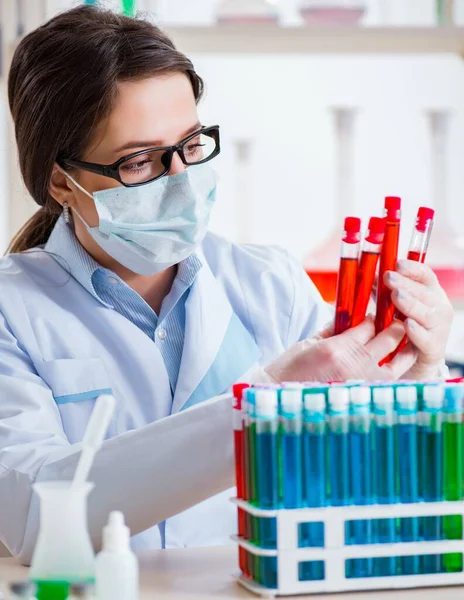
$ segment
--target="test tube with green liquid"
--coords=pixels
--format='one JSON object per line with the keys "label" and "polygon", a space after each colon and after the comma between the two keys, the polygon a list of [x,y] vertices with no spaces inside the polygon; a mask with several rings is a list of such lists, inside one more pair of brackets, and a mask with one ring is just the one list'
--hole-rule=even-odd
{"label": "test tube with green liquid", "polygon": [[[445,397],[443,421],[444,451],[444,499],[450,501],[457,501],[462,499],[463,456],[462,419],[463,408],[462,404],[464,388],[459,384],[448,384],[445,389]],[[443,517],[444,539],[462,539],[462,515],[451,515]],[[452,553],[444,555],[444,567],[446,572],[461,572],[463,568],[463,562],[462,553]]]}

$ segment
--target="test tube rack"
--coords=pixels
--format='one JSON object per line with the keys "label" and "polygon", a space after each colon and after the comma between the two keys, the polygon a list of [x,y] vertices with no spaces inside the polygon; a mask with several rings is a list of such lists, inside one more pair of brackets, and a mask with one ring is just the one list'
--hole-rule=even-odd
{"label": "test tube rack", "polygon": [[[267,588],[246,577],[242,574],[238,576],[238,583],[255,594],[266,597],[319,593],[443,586],[464,584],[464,571],[458,572],[349,578],[345,574],[345,562],[350,559],[386,557],[399,557],[464,553],[464,539],[355,545],[345,545],[345,525],[347,521],[372,519],[420,517],[440,517],[448,515],[464,515],[464,501],[423,502],[406,504],[333,506],[316,508],[263,510],[243,500],[233,499],[237,507],[255,517],[276,519],[277,542],[276,549],[262,548],[238,536],[233,536],[234,541],[248,552],[256,556],[277,558],[277,588]],[[298,524],[322,522],[324,526],[324,547],[298,547]],[[324,561],[326,575],[323,580],[299,581],[299,563],[305,561]]]}

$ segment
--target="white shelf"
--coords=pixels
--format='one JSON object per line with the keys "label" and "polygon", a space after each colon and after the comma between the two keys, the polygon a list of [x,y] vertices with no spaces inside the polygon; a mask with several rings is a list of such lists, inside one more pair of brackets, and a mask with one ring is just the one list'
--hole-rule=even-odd
{"label": "white shelf", "polygon": [[464,53],[464,27],[443,27],[415,28],[391,27],[387,28],[342,26],[336,27],[281,27],[271,24],[250,25],[246,24],[233,24],[210,27],[176,27],[167,29],[179,49],[187,54],[194,53],[357,53],[365,54],[404,53],[460,54]]}

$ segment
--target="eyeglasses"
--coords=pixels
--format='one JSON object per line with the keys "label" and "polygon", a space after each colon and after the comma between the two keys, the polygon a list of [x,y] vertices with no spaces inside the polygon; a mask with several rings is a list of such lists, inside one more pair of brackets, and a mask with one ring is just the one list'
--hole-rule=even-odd
{"label": "eyeglasses", "polygon": [[104,165],[75,160],[57,159],[58,165],[77,168],[116,180],[126,187],[135,187],[149,183],[166,175],[170,170],[174,153],[178,153],[184,165],[189,166],[206,163],[220,153],[219,125],[204,128],[190,135],[176,145],[142,150],[124,157],[110,165]]}

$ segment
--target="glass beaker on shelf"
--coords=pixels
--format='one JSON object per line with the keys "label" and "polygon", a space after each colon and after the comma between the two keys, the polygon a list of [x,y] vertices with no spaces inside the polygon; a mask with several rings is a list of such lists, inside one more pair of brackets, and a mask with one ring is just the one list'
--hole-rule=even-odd
{"label": "glass beaker on shelf", "polygon": [[33,556],[29,577],[37,586],[37,600],[47,599],[60,600],[68,598],[69,588],[72,583],[94,583],[95,573],[95,557],[87,526],[87,497],[93,486],[92,482],[73,486],[71,481],[53,481],[34,484],[34,491],[40,496],[40,523],[38,539]]}
{"label": "glass beaker on shelf", "polygon": [[217,10],[217,22],[221,24],[254,23],[277,23],[279,19],[276,0],[221,0]]}
{"label": "glass beaker on shelf", "polygon": [[306,24],[311,25],[357,25],[363,16],[366,8],[363,0],[300,0],[299,11]]}

